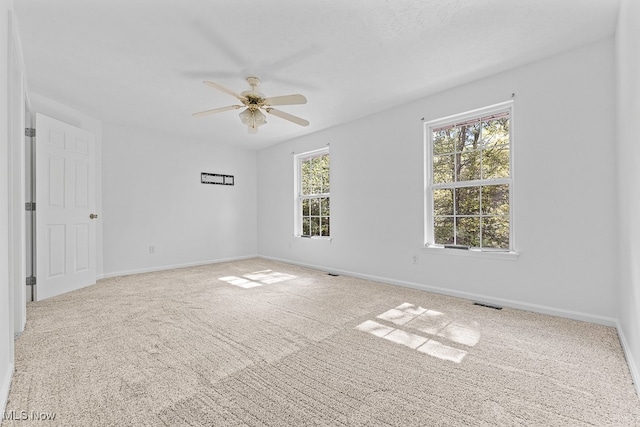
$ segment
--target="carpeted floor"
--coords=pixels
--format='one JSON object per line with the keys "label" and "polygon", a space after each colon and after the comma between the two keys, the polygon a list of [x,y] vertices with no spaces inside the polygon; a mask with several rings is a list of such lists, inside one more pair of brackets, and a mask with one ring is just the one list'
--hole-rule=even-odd
{"label": "carpeted floor", "polygon": [[[27,327],[16,343],[16,369],[3,426],[51,425],[76,426],[578,426],[640,426],[640,400],[636,396],[615,329],[607,327],[506,308],[500,311],[474,305],[470,301],[347,277],[332,277],[320,271],[259,259],[248,260],[101,280],[94,286],[29,305]],[[55,415],[53,422],[36,419]]]}

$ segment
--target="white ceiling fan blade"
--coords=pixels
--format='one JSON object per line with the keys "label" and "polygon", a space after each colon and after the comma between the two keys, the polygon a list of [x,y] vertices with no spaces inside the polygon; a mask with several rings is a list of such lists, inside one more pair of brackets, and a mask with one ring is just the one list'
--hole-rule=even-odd
{"label": "white ceiling fan blade", "polygon": [[265,105],[272,105],[270,106],[279,105],[289,105],[302,104],[306,104],[307,100],[303,95],[299,94],[293,94],[291,95],[286,95],[282,96],[270,97],[265,99]]}
{"label": "white ceiling fan blade", "polygon": [[273,108],[267,108],[264,110],[268,113],[279,117],[297,124],[301,126],[308,126],[309,122],[308,121],[298,117]]}
{"label": "white ceiling fan blade", "polygon": [[210,81],[204,81],[203,83],[208,86],[235,97],[236,98],[242,101],[246,100],[245,99],[244,97],[230,89],[224,86],[214,82]]}
{"label": "white ceiling fan blade", "polygon": [[193,114],[194,117],[200,117],[212,114],[218,113],[235,109],[236,109],[244,107],[240,105],[230,105],[232,106],[228,106],[210,110],[194,113]]}

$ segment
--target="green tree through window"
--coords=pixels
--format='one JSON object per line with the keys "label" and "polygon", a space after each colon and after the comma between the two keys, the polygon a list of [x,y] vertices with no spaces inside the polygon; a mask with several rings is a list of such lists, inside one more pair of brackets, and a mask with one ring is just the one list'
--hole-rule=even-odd
{"label": "green tree through window", "polygon": [[511,214],[510,209],[511,169],[510,109],[499,110],[446,123],[441,122],[428,127],[430,172],[428,187],[431,211],[427,213],[430,220],[428,242],[437,245],[460,245],[478,248],[511,249]]}
{"label": "green tree through window", "polygon": [[323,150],[304,154],[298,156],[298,186],[299,192],[298,197],[297,216],[299,220],[297,234],[304,236],[330,236],[330,173],[328,148]]}

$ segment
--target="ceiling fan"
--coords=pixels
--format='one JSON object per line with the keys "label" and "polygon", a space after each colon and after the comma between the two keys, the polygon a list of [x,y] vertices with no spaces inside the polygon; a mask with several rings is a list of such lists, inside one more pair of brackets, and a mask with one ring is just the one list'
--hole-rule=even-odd
{"label": "ceiling fan", "polygon": [[235,97],[244,105],[233,105],[200,112],[192,114],[195,117],[200,117],[208,115],[241,108],[246,107],[239,115],[243,124],[246,125],[249,133],[257,133],[258,127],[266,123],[266,118],[262,111],[267,113],[295,123],[301,126],[308,126],[309,122],[301,118],[273,108],[273,106],[286,105],[304,104],[308,101],[302,94],[296,94],[272,97],[267,97],[256,89],[260,83],[260,79],[256,77],[249,77],[246,79],[252,89],[244,91],[239,94],[224,86],[211,81],[204,81],[203,83],[208,86]]}

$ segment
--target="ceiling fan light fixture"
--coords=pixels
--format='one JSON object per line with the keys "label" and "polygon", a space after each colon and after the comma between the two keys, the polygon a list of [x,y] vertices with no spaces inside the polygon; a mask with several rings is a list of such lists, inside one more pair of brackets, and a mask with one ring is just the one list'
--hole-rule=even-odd
{"label": "ceiling fan light fixture", "polygon": [[253,114],[256,125],[256,126],[260,126],[266,123],[266,116],[259,110],[254,110],[254,114]]}
{"label": "ceiling fan light fixture", "polygon": [[240,113],[239,116],[243,124],[247,126],[249,133],[257,133],[258,127],[266,123],[266,118],[264,114],[260,110],[247,108]]}
{"label": "ceiling fan light fixture", "polygon": [[250,109],[247,108],[240,113],[239,112],[239,116],[243,124],[250,126],[253,121],[253,114]]}

